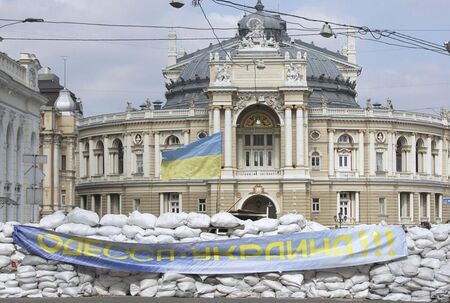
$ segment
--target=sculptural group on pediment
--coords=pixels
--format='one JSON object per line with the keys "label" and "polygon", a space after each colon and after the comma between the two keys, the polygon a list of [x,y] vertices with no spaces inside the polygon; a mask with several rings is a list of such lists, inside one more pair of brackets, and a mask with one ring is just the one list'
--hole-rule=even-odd
{"label": "sculptural group on pediment", "polygon": [[250,19],[247,26],[251,29],[249,33],[246,34],[241,40],[239,44],[239,49],[247,49],[268,48],[272,48],[279,49],[279,44],[273,37],[267,38],[264,32],[264,27],[261,21],[257,19]]}

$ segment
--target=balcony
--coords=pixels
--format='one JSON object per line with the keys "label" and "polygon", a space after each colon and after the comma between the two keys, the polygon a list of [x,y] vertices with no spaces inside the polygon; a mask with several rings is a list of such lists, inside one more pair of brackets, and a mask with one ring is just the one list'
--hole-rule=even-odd
{"label": "balcony", "polygon": [[278,177],[282,176],[282,171],[279,169],[275,169],[271,170],[239,170],[235,171],[236,177],[247,178],[267,178]]}
{"label": "balcony", "polygon": [[340,171],[336,170],[335,174],[336,178],[342,178],[346,179],[353,178],[358,178],[359,176],[359,172],[357,171]]}
{"label": "balcony", "polygon": [[401,217],[400,219],[400,223],[403,224],[411,224],[412,222],[412,221],[411,217]]}

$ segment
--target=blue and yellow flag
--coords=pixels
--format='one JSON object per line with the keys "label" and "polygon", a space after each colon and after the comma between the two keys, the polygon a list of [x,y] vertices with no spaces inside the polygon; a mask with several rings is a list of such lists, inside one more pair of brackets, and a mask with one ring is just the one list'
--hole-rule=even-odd
{"label": "blue and yellow flag", "polygon": [[187,145],[171,151],[166,151],[162,153],[161,178],[163,180],[178,179],[205,179],[220,176],[221,172],[222,133],[217,133],[213,135],[206,137]]}

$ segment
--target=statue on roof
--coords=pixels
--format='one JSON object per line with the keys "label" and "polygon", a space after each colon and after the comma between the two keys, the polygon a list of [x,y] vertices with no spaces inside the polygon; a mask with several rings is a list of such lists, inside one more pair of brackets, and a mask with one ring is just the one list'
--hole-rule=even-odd
{"label": "statue on roof", "polygon": [[273,37],[267,38],[264,31],[264,26],[261,20],[257,18],[252,18],[247,22],[247,26],[250,30],[241,40],[239,44],[239,49],[244,49],[267,48],[274,48],[279,49],[279,44]]}

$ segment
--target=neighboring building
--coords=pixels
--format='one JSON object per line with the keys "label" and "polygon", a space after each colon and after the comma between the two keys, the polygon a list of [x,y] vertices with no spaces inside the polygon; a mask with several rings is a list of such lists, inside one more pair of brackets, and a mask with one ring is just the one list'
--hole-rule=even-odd
{"label": "neighboring building", "polygon": [[38,81],[40,91],[49,101],[42,107],[41,114],[41,133],[40,137],[41,147],[41,154],[47,156],[47,163],[43,165],[43,171],[45,175],[43,182],[43,201],[41,214],[47,214],[59,210],[69,211],[74,207],[75,195],[75,174],[76,168],[75,155],[78,134],[77,127],[77,122],[82,114],[81,102],[76,100],[76,96],[64,87],[60,85],[58,77],[51,72],[49,68],[45,68],[43,73],[39,74]]}
{"label": "neighboring building", "polygon": [[37,73],[41,67],[37,58],[32,54],[22,53],[18,61],[13,60],[4,53],[0,53],[0,182],[0,222],[13,221],[28,222],[38,216],[38,207],[33,207],[27,203],[27,189],[32,181],[25,176],[26,171],[30,168],[31,163],[24,162],[24,155],[37,153],[39,142],[39,129],[40,107],[46,103],[46,99],[38,92]]}
{"label": "neighboring building", "polygon": [[[262,11],[262,4],[258,1],[255,13],[244,16],[239,23],[239,36],[222,43],[226,52],[217,44],[187,55],[178,56],[175,33],[170,33],[168,65],[163,72],[167,80],[166,102],[161,110],[156,110],[151,103],[144,104],[138,112],[129,105],[126,112],[88,117],[79,121],[79,143],[76,193],[77,204],[100,213],[127,213],[136,209],[157,214],[164,212],[197,211],[211,214],[220,211],[232,211],[243,217],[279,216],[291,212],[303,213],[307,218],[329,225],[335,225],[334,218],[339,212],[347,217],[346,224],[387,222],[397,224],[409,224],[423,221],[440,222],[450,219],[450,207],[442,203],[444,197],[450,196],[449,115],[445,110],[438,116],[393,110],[391,100],[384,106],[367,101],[367,107],[361,108],[356,99],[356,80],[361,70],[356,61],[354,37],[350,35],[344,52],[340,54],[288,37],[286,23],[278,16],[270,15]],[[174,180],[166,182],[160,180],[161,151],[178,147],[219,131],[224,132],[222,178],[206,180]]]}

